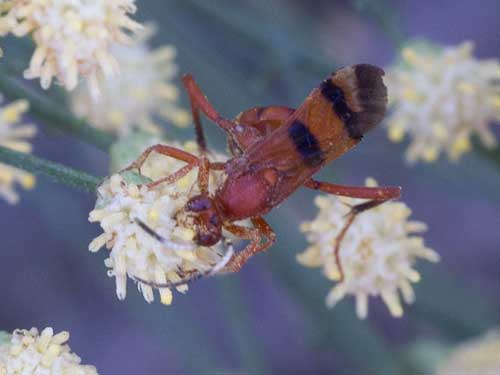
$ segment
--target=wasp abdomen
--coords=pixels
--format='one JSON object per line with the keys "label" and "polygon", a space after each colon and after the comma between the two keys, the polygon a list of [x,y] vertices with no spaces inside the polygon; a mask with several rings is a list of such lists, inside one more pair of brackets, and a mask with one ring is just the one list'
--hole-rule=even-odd
{"label": "wasp abdomen", "polygon": [[364,134],[380,122],[385,113],[387,104],[387,90],[383,82],[382,78],[384,71],[377,67],[367,64],[358,64],[341,69],[332,74],[332,76],[321,84],[321,92],[324,97],[331,102],[334,111],[344,124],[350,137],[354,139],[361,139]]}

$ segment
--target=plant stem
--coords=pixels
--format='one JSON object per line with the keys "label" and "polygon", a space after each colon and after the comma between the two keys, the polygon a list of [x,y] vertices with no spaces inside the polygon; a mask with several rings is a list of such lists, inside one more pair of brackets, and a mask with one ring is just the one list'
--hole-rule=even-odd
{"label": "plant stem", "polygon": [[71,168],[61,164],[42,159],[32,155],[16,151],[0,146],[0,162],[25,170],[34,174],[43,175],[48,177],[54,181],[85,192],[95,192],[97,187],[100,182],[100,178]]}
{"label": "plant stem", "polygon": [[15,79],[10,77],[3,67],[0,71],[0,91],[5,95],[11,99],[27,99],[30,104],[30,108],[29,112],[35,117],[43,121],[47,126],[72,135],[78,138],[82,141],[95,146],[103,151],[107,151],[114,140],[112,136],[96,128],[91,126],[82,118],[77,118],[63,106],[34,91]]}

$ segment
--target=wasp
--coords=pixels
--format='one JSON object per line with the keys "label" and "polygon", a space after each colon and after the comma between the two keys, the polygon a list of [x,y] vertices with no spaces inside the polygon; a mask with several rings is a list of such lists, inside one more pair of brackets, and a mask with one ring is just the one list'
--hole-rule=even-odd
{"label": "wasp", "polygon": [[[378,124],[384,116],[387,105],[387,90],[383,82],[384,70],[370,64],[359,64],[342,68],[334,72],[309,94],[301,105],[295,109],[283,106],[254,107],[241,113],[233,120],[226,119],[211,105],[191,75],[184,75],[182,80],[189,97],[201,156],[197,156],[180,149],[160,144],[150,147],[126,169],[140,169],[150,153],[155,152],[183,161],[186,165],[171,175],[150,183],[149,188],[164,183],[173,183],[198,167],[197,183],[200,193],[189,200],[183,209],[193,220],[195,233],[194,241],[201,246],[212,246],[223,239],[222,229],[250,242],[243,250],[233,254],[218,273],[238,272],[252,256],[271,247],[276,242],[276,235],[263,217],[302,186],[329,194],[369,200],[352,207],[332,247],[342,282],[343,271],[339,255],[341,242],[357,214],[400,196],[401,187],[365,187],[347,186],[314,180],[313,175],[320,169],[358,144],[366,133]],[[200,112],[224,131],[227,135],[232,158],[223,163],[209,160],[200,116]],[[207,190],[210,170],[223,171],[226,177],[213,194]],[[194,273],[173,284],[154,284],[144,280],[137,280],[157,287],[169,287],[185,283],[203,275]],[[249,218],[253,227],[241,226],[235,222]],[[162,239],[143,223],[137,222],[142,228],[160,240]]]}

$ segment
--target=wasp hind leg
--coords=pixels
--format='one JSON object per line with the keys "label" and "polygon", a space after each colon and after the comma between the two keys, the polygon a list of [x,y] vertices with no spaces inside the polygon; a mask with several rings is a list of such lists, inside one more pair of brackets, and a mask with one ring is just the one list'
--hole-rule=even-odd
{"label": "wasp hind leg", "polygon": [[318,190],[328,194],[348,197],[360,199],[370,199],[369,201],[352,206],[350,211],[346,216],[346,221],[336,238],[334,248],[334,255],[339,274],[339,283],[344,280],[344,274],[340,256],[340,246],[349,228],[355,220],[356,216],[363,212],[380,205],[391,199],[396,199],[400,197],[401,191],[401,187],[367,187],[347,186],[324,182],[317,181],[313,179],[309,179],[304,184],[304,186],[314,190]]}
{"label": "wasp hind leg", "polygon": [[346,216],[346,221],[344,225],[335,239],[334,250],[335,263],[336,263],[339,274],[338,282],[340,283],[344,281],[345,274],[344,273],[342,263],[340,258],[340,254],[341,244],[349,228],[352,224],[357,216],[361,213],[370,209],[378,206],[386,202],[388,199],[383,200],[372,200],[356,205],[352,206],[350,212]]}
{"label": "wasp hind leg", "polygon": [[328,194],[361,199],[382,200],[382,201],[399,198],[401,194],[401,188],[397,186],[379,187],[352,186],[348,186],[318,181],[311,178],[302,185],[308,188],[320,191]]}

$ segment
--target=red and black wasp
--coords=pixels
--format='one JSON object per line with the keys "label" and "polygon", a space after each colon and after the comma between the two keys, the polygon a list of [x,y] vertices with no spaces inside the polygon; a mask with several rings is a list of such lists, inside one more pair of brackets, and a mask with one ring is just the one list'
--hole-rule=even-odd
{"label": "red and black wasp", "polygon": [[[160,144],[150,147],[126,169],[140,168],[152,151],[186,162],[185,166],[169,176],[149,184],[150,188],[162,183],[171,183],[181,178],[193,169],[198,168],[198,183],[200,194],[191,198],[183,209],[193,220],[196,234],[194,240],[199,246],[211,246],[221,241],[223,228],[238,237],[251,241],[244,249],[232,256],[221,272],[238,272],[251,256],[268,248],[276,241],[275,233],[262,217],[302,186],[329,194],[365,199],[369,201],[352,207],[345,224],[332,245],[342,280],[343,274],[339,253],[342,240],[357,214],[400,196],[401,187],[360,187],[339,185],[315,180],[311,177],[320,169],[358,144],[366,133],[378,124],[385,114],[387,103],[387,90],[383,82],[383,70],[372,65],[360,64],[342,68],[333,73],[308,95],[302,104],[296,109],[282,106],[257,107],[244,111],[234,121],[223,118],[208,101],[191,75],[185,75],[182,80],[190,98],[197,139],[201,152],[201,157],[176,148]],[[226,162],[211,162],[207,156],[207,150],[200,117],[200,111],[227,133],[229,148],[233,157]],[[212,195],[208,190],[209,170],[225,171],[226,178]],[[179,282],[167,284],[155,284],[141,279],[137,280],[156,287],[169,287],[178,285],[204,275],[195,273],[185,277]],[[240,226],[234,222],[249,218],[253,227]],[[158,236],[142,222],[137,222],[142,228],[161,240]]]}

